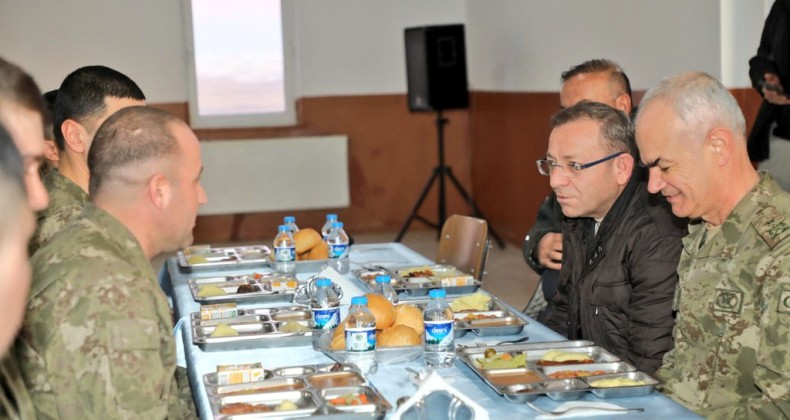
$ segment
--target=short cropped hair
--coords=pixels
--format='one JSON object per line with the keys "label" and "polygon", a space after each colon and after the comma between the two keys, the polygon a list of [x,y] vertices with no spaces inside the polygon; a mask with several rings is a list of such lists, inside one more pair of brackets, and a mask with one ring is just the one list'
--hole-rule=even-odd
{"label": "short cropped hair", "polygon": [[46,111],[43,116],[44,128],[44,138],[47,140],[55,140],[54,133],[54,122],[55,102],[57,98],[58,90],[57,89],[46,92],[42,95]]}
{"label": "short cropped hair", "polygon": [[695,71],[682,73],[664,78],[659,84],[647,91],[641,102],[640,113],[652,102],[658,100],[665,100],[670,103],[674,112],[683,123],[687,132],[695,134],[701,138],[712,128],[716,125],[723,125],[738,134],[745,137],[746,131],[745,119],[742,110],[733,96],[723,84],[707,73]]}
{"label": "short cropped hair", "polygon": [[606,59],[591,59],[580,64],[573,66],[569,69],[561,74],[561,82],[564,83],[573,77],[582,74],[597,73],[604,72],[609,73],[611,81],[615,87],[617,87],[620,94],[625,93],[632,99],[632,91],[629,79],[626,74],[616,62]]}
{"label": "short cropped hair", "polygon": [[45,109],[40,90],[31,76],[15,64],[9,62],[0,57],[0,121],[6,118],[4,109],[12,105],[18,106],[31,111],[44,115]]}
{"label": "short cropped hair", "polygon": [[64,80],[59,88],[55,108],[54,127],[56,143],[60,151],[65,149],[65,141],[61,128],[64,121],[72,119],[84,125],[86,118],[99,115],[106,110],[105,98],[129,98],[137,100],[145,100],[145,96],[137,84],[127,76],[113,69],[103,66],[95,65],[80,68],[69,74]]}
{"label": "short cropped hair", "polygon": [[179,154],[180,148],[177,140],[171,131],[171,124],[184,124],[181,120],[163,110],[141,106],[134,106],[119,110],[107,119],[98,130],[89,152],[88,163],[90,173],[89,194],[94,197],[107,182],[116,179],[115,171],[159,159],[164,160],[171,159]]}
{"label": "short cropped hair", "polygon": [[561,110],[551,117],[550,125],[552,130],[557,127],[584,119],[592,120],[601,123],[600,131],[601,137],[606,141],[603,145],[605,149],[611,152],[627,152],[638,161],[638,150],[636,146],[633,124],[628,116],[621,111],[604,104],[590,101],[582,101],[572,106]]}
{"label": "short cropped hair", "polygon": [[27,195],[24,180],[24,167],[23,160],[11,136],[4,126],[0,122],[0,197],[0,215],[4,215],[0,219],[0,241],[2,241],[12,226],[18,223],[17,216],[21,206],[27,206]]}

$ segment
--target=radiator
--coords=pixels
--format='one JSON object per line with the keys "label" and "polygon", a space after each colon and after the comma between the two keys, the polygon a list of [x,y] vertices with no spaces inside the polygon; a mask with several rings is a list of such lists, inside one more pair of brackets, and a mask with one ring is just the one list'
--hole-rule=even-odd
{"label": "radiator", "polygon": [[209,202],[201,208],[199,214],[206,215],[348,207],[350,203],[348,166],[348,136],[331,136],[302,137],[275,139],[202,141],[201,146],[204,169],[202,180]]}

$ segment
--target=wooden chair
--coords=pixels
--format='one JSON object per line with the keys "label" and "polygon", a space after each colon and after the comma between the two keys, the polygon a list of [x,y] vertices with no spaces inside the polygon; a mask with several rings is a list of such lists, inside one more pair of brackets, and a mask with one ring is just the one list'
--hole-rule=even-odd
{"label": "wooden chair", "polygon": [[449,264],[481,281],[483,276],[485,263],[490,242],[488,235],[488,226],[485,220],[467,216],[453,215],[447,219],[442,228],[436,260],[440,264]]}

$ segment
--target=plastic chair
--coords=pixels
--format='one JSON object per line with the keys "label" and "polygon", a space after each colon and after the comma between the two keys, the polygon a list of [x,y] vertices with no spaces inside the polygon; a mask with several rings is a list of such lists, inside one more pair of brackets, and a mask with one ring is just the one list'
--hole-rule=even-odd
{"label": "plastic chair", "polygon": [[481,281],[483,276],[485,263],[490,242],[488,235],[488,226],[486,220],[460,215],[453,215],[447,219],[442,228],[436,260],[440,264],[446,264],[451,265]]}

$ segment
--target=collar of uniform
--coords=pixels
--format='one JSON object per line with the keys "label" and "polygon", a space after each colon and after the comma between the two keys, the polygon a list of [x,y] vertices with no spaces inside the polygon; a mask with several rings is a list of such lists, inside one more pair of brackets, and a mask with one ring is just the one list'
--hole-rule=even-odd
{"label": "collar of uniform", "polygon": [[130,260],[136,267],[151,267],[151,278],[156,279],[156,275],[150,265],[150,261],[146,258],[138,241],[131,231],[117,219],[107,212],[97,207],[91,203],[88,203],[81,216],[89,220],[94,223],[96,227],[109,241],[114,242],[123,253],[128,256]]}
{"label": "collar of uniform", "polygon": [[89,201],[89,196],[84,190],[70,179],[63,175],[55,168],[51,168],[47,173],[45,180],[45,184],[50,185],[67,193],[79,202],[86,203]]}
{"label": "collar of uniform", "polygon": [[[697,257],[701,258],[708,257],[713,257],[724,260],[732,259],[737,249],[737,243],[726,239],[740,237],[749,229],[752,221],[752,216],[768,204],[769,197],[772,195],[770,187],[773,183],[772,178],[767,173],[761,173],[760,180],[738,203],[722,224],[719,232],[712,237],[706,238],[706,242],[700,249],[699,244],[705,234],[706,228],[705,223],[700,223],[696,226],[689,226],[689,235],[683,239],[684,248]],[[696,253],[694,249],[699,249]]]}

